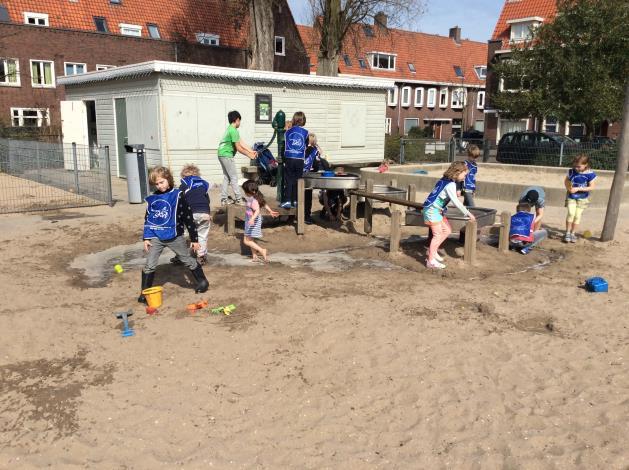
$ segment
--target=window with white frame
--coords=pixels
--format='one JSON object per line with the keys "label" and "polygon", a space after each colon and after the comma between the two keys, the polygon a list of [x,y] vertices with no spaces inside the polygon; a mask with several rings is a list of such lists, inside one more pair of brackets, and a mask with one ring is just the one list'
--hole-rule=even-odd
{"label": "window with white frame", "polygon": [[451,107],[454,109],[462,109],[465,104],[466,93],[464,89],[462,88],[458,88],[453,90],[452,94],[452,98]]}
{"label": "window with white frame", "polygon": [[274,41],[275,39],[275,55],[284,56],[285,56],[285,38],[281,36],[275,36]]}
{"label": "window with white frame", "polygon": [[101,71],[113,68],[117,67],[113,65],[97,64],[96,64],[96,71]]}
{"label": "window with white frame", "polygon": [[427,107],[432,108],[436,107],[436,98],[437,92],[436,88],[429,88],[427,92]]}
{"label": "window with white frame", "polygon": [[513,42],[520,42],[532,39],[534,29],[538,27],[541,22],[541,18],[536,19],[532,19],[512,20],[506,23],[510,23],[510,40]]}
{"label": "window with white frame", "polygon": [[391,126],[392,122],[391,118],[385,118],[385,134],[390,135],[391,133]]}
{"label": "window with white frame", "polygon": [[84,63],[77,63],[65,62],[64,64],[65,74],[66,76],[73,75],[82,74],[86,72],[86,64]]}
{"label": "window with white frame", "polygon": [[13,127],[41,127],[50,125],[49,116],[49,110],[44,108],[11,108],[11,121]]}
{"label": "window with white frame", "polygon": [[388,106],[396,106],[398,101],[398,89],[397,87],[393,87],[387,91],[387,102]]}
{"label": "window with white frame", "polygon": [[543,130],[545,132],[549,132],[556,133],[558,130],[558,122],[557,118],[551,117],[546,117],[544,121]]}
{"label": "window with white frame", "polygon": [[55,87],[54,62],[41,60],[30,60],[31,72],[31,83],[33,87],[43,88],[46,87]]}
{"label": "window with white frame", "polygon": [[19,63],[19,59],[3,58],[0,61],[0,86],[20,86]]}
{"label": "window with white frame", "polygon": [[486,79],[487,72],[487,68],[485,65],[481,65],[479,66],[475,66],[474,68],[478,78],[482,80]]}
{"label": "window with white frame", "polygon": [[409,86],[403,86],[401,90],[401,106],[406,107],[410,106],[411,102],[411,87]]}
{"label": "window with white frame", "polygon": [[477,101],[476,105],[478,109],[483,109],[485,104],[485,91],[478,91],[477,96]]}
{"label": "window with white frame", "polygon": [[40,26],[49,26],[49,18],[48,14],[37,13],[29,12],[24,12],[24,23],[26,24]]}
{"label": "window with white frame", "polygon": [[404,120],[404,135],[408,135],[411,129],[415,127],[419,127],[419,119],[417,118],[407,118],[405,119]]}
{"label": "window with white frame", "polygon": [[219,46],[220,40],[220,36],[215,34],[205,33],[199,32],[201,33],[196,33],[196,37],[198,42],[201,44],[212,46]]}
{"label": "window with white frame", "polygon": [[378,69],[389,70],[395,70],[395,62],[396,56],[392,54],[379,53],[375,52],[372,55],[372,68]]}
{"label": "window with white frame", "polygon": [[414,103],[415,107],[421,107],[423,106],[424,94],[424,88],[422,87],[417,87],[415,90],[415,101]]}
{"label": "window with white frame", "polygon": [[121,23],[119,25],[120,30],[120,34],[130,36],[141,37],[142,33],[142,27],[141,25],[137,25]]}
{"label": "window with white frame", "polygon": [[441,88],[439,95],[439,106],[442,108],[446,108],[448,105],[448,89],[446,88]]}

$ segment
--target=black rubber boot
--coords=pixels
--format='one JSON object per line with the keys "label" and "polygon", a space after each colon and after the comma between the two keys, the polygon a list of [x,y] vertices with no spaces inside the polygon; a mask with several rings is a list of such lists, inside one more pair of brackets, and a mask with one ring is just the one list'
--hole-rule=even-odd
{"label": "black rubber boot", "polygon": [[[154,272],[148,273],[144,273],[146,272],[142,271],[141,291],[150,287],[152,287],[155,274]],[[141,303],[147,304],[145,296],[141,293],[137,300],[140,304]]]}
{"label": "black rubber boot", "polygon": [[198,264],[196,268],[191,271],[194,277],[197,282],[197,286],[194,293],[202,293],[207,291],[209,287],[209,284],[205,276],[202,266]]}

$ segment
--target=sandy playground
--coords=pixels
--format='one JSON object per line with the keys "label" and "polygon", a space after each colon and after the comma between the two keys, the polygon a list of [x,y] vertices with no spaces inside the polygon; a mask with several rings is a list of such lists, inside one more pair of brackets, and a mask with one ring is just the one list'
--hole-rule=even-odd
{"label": "sandy playground", "polygon": [[[0,468],[45,468],[152,469],[158,468],[381,469],[629,469],[629,273],[626,253],[629,240],[628,207],[623,207],[616,242],[581,241],[575,245],[562,244],[556,231],[563,227],[564,208],[547,208],[546,222],[554,236],[528,257],[516,253],[500,256],[495,248],[480,244],[477,267],[465,267],[454,239],[446,245],[447,271],[434,273],[423,268],[423,247],[417,237],[402,244],[402,253],[390,260],[386,248],[389,218],[381,211],[374,217],[374,238],[362,235],[362,224],[309,226],[301,239],[286,224],[264,229],[272,264],[253,266],[240,253],[240,241],[225,235],[218,216],[210,236],[211,262],[204,268],[211,286],[207,295],[195,295],[182,268],[160,267],[156,281],[165,287],[164,305],[156,316],[148,316],[136,301],[142,262],[138,250],[144,206],[119,202],[113,209],[105,206],[30,215],[1,215],[0,389]],[[229,316],[186,312],[185,304],[206,297],[212,306],[236,303],[238,309]],[[136,337],[122,339],[114,312],[132,308]],[[603,275],[610,283],[609,294],[590,294],[579,287],[587,276]],[[583,228],[599,234],[604,212],[595,208],[585,212]],[[480,200],[479,205],[512,210],[510,205]],[[122,274],[113,274],[115,261],[126,267]],[[422,232],[408,227],[405,236]]]}

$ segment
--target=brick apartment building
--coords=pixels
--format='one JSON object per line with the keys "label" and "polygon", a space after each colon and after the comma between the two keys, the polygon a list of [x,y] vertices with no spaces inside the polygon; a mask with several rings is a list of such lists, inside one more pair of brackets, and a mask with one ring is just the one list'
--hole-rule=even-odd
{"label": "brick apartment building", "polygon": [[[492,95],[503,88],[503,84],[493,71],[491,65],[501,60],[508,58],[511,48],[530,39],[532,29],[543,23],[552,22],[557,12],[556,0],[505,0],[502,10],[491,39],[488,43],[488,56],[487,89],[485,117],[485,138],[492,143],[498,142],[503,134],[508,132],[522,130],[535,130],[545,132],[555,132],[578,139],[584,135],[584,125],[580,123],[561,122],[549,115],[543,119],[531,118],[512,120],[502,118],[499,111],[492,104]],[[620,125],[606,122],[595,132],[599,135],[605,135],[613,138],[618,137],[620,130]]]}
{"label": "brick apartment building", "polygon": [[[356,25],[345,41],[339,62],[339,74],[379,77],[395,80],[395,87],[388,92],[386,121],[383,125],[387,134],[406,135],[412,127],[430,128],[433,138],[445,140],[461,130],[476,129],[483,132],[487,47],[485,43],[461,39],[461,29],[457,27],[450,29],[448,37],[388,28],[386,15],[378,14],[373,25]],[[316,74],[318,42],[317,33],[313,27],[298,25],[299,31],[310,56],[311,72]]]}
{"label": "brick apartment building", "polygon": [[[56,77],[107,69],[111,67],[151,60],[160,60],[248,68],[248,20],[242,2],[235,0],[170,0],[0,0],[0,126],[29,127],[50,126],[51,133],[59,133],[61,128],[60,101],[64,101],[64,89],[56,84]],[[274,70],[308,74],[308,60],[288,4],[284,1],[277,4],[275,13],[275,50]]]}

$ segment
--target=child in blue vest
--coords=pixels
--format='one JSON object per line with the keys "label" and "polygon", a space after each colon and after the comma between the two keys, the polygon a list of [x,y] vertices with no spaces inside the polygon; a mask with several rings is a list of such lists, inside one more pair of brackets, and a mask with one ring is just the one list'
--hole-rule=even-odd
{"label": "child in blue vest", "polygon": [[202,265],[206,263],[207,245],[207,241],[210,228],[210,201],[208,193],[210,186],[208,182],[201,177],[199,168],[195,165],[191,164],[186,164],[181,172],[181,180],[179,188],[184,194],[185,200],[191,208],[193,213],[193,217],[198,236],[199,249],[196,254],[198,263]]}
{"label": "child in blue vest", "polygon": [[582,214],[589,204],[589,192],[594,189],[596,175],[591,169],[588,155],[579,155],[574,158],[571,169],[569,170],[564,182],[567,192],[566,207],[567,207],[566,230],[564,241],[575,243],[577,239],[576,231],[581,219]]}
{"label": "child in blue vest", "polygon": [[509,237],[510,241],[510,247],[517,250],[522,254],[527,254],[537,245],[548,236],[547,230],[540,228],[536,229],[537,219],[537,215],[531,211],[534,205],[527,201],[520,201],[516,208],[516,213],[511,217],[511,221]]}
{"label": "child in blue vest", "polygon": [[[478,170],[476,160],[480,155],[480,150],[478,146],[471,144],[467,149],[467,159],[463,161],[467,165],[468,172],[464,180],[461,184],[461,193],[463,197],[463,204],[467,207],[475,207],[474,195],[476,190],[476,177]],[[462,245],[465,241],[465,230],[464,228],[460,230],[459,241]],[[477,236],[481,233],[478,230]]]}
{"label": "child in blue vest", "polygon": [[286,209],[297,206],[297,180],[303,176],[305,155],[306,150],[308,143],[308,131],[304,128],[306,121],[306,117],[303,112],[299,111],[294,114],[290,129],[286,130],[285,139],[284,164],[284,192],[281,207]]}
{"label": "child in blue vest", "polygon": [[[194,257],[190,256],[187,244],[183,236],[185,224],[191,240],[191,248],[195,251],[199,251],[198,237],[192,211],[179,189],[174,188],[173,176],[167,167],[157,167],[150,171],[149,182],[157,188],[154,193],[146,198],[147,206],[145,217],[143,237],[144,241],[144,249],[147,254],[147,260],[142,272],[141,290],[147,289],[152,286],[159,257],[165,247],[170,248],[177,256],[191,271],[197,283],[195,292],[199,293],[207,291],[209,285],[201,266]],[[145,296],[141,293],[137,302],[146,303]]]}
{"label": "child in blue vest", "polygon": [[448,203],[451,202],[466,216],[475,221],[474,215],[458,200],[457,193],[457,183],[462,182],[467,174],[467,165],[463,162],[453,162],[443,175],[425,201],[423,205],[422,211],[424,223],[429,227],[432,234],[432,238],[430,242],[426,266],[429,268],[443,269],[447,266],[443,262],[443,258],[439,255],[437,251],[440,246],[448,237],[452,231],[451,227],[445,215]]}

